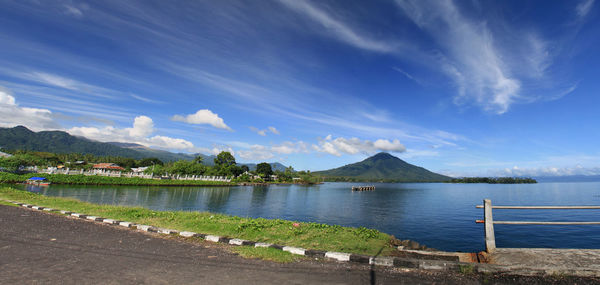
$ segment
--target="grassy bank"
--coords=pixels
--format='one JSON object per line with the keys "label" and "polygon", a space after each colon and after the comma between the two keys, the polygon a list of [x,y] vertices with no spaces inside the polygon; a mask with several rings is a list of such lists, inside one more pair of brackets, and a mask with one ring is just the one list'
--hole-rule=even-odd
{"label": "grassy bank", "polygon": [[392,236],[372,229],[360,228],[354,228],[314,223],[299,223],[295,226],[294,221],[245,218],[205,212],[178,212],[156,211],[138,207],[127,207],[92,204],[72,199],[51,197],[6,187],[0,189],[0,198],[31,204],[103,217],[183,231],[189,231],[283,245],[330,251],[347,252],[370,255],[386,255],[396,250],[391,245]]}
{"label": "grassy bank", "polygon": [[0,172],[0,183],[21,183],[32,177],[46,177],[51,183],[56,184],[87,185],[120,185],[143,186],[219,186],[236,185],[235,183],[212,181],[173,180],[163,180],[147,179],[136,177],[131,178],[123,177],[90,176],[80,175],[50,174],[33,173],[20,175],[12,173]]}

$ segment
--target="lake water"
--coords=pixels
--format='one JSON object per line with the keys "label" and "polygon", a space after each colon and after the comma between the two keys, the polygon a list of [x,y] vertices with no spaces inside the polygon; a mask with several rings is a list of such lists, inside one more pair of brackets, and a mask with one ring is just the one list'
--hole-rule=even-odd
{"label": "lake water", "polygon": [[[494,205],[600,205],[600,183],[595,182],[579,183],[549,183],[509,185],[422,183],[374,184],[377,191],[351,192],[351,186],[367,184],[351,183],[328,183],[312,186],[287,185],[228,187],[140,187],[118,186],[79,186],[53,185],[49,187],[28,189],[50,196],[70,197],[89,202],[116,205],[133,205],[160,210],[207,211],[247,217],[279,218],[289,220],[374,228],[393,235],[400,239],[411,239],[430,247],[451,251],[480,251],[485,249],[483,225],[474,223],[476,219],[483,219],[483,210],[474,208],[485,198],[491,199]],[[588,226],[495,225],[496,243],[498,247],[596,248],[600,248],[600,225]],[[600,221],[600,210],[497,210],[493,212],[495,220],[540,221]]]}

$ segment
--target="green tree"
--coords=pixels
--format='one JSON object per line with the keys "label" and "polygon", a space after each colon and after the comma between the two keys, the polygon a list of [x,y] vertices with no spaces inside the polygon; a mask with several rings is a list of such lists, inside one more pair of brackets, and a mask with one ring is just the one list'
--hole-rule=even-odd
{"label": "green tree", "polygon": [[[236,177],[240,175],[245,172],[241,169],[243,168],[236,165],[233,165],[229,167],[230,173],[231,171],[231,175],[236,176]],[[227,174],[226,176],[228,176]]]}
{"label": "green tree", "polygon": [[142,159],[137,163],[138,167],[148,167],[154,165],[164,165],[164,164],[160,159],[156,158],[146,158]]}
{"label": "green tree", "polygon": [[273,173],[270,163],[262,162],[257,165],[256,172],[261,176],[265,178],[269,178]]}
{"label": "green tree", "polygon": [[204,159],[201,155],[197,155],[194,159],[194,161],[193,159],[194,163],[202,164],[203,163],[203,159]]}
{"label": "green tree", "polygon": [[216,158],[214,160],[215,166],[221,167],[235,165],[236,163],[234,156],[229,152],[225,151],[222,151],[222,152],[218,154]]}
{"label": "green tree", "polygon": [[166,171],[172,174],[187,175],[201,175],[205,173],[206,169],[204,165],[196,163],[192,161],[190,161],[181,160],[173,163],[167,167]]}

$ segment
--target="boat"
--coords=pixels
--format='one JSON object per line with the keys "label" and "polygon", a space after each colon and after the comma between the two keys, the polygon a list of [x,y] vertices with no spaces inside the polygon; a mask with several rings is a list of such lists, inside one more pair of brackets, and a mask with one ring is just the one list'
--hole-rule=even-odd
{"label": "boat", "polygon": [[46,186],[50,185],[51,182],[49,181],[44,177],[32,177],[27,180],[26,180],[25,184],[39,186]]}

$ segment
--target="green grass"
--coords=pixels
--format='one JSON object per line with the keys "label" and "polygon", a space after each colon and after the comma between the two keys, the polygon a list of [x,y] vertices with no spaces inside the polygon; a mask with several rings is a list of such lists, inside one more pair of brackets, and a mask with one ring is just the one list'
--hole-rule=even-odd
{"label": "green grass", "polygon": [[128,207],[92,204],[72,199],[51,197],[6,187],[0,189],[0,198],[57,209],[83,213],[85,214],[178,230],[238,238],[260,242],[272,243],[282,245],[329,251],[345,252],[369,255],[375,255],[381,251],[381,255],[387,255],[396,250],[391,244],[392,236],[372,229],[344,227],[337,225],[330,225],[314,223],[298,223],[298,227],[294,226],[295,222],[277,219],[248,218],[205,212],[167,211],[156,211],[138,207]]}
{"label": "green grass", "polygon": [[256,258],[283,263],[288,263],[300,260],[304,258],[298,255],[294,255],[288,252],[280,250],[273,248],[259,248],[247,246],[239,246],[231,249],[231,251],[236,253],[245,258]]}
{"label": "green grass", "polygon": [[136,177],[131,178],[123,177],[90,176],[80,175],[50,174],[33,173],[20,175],[11,173],[0,172],[0,183],[21,183],[32,177],[46,177],[51,183],[56,184],[87,185],[121,185],[144,186],[220,186],[235,185],[235,183],[214,181],[175,180],[166,180],[148,179]]}

